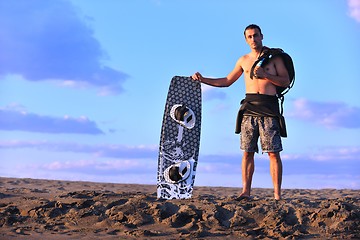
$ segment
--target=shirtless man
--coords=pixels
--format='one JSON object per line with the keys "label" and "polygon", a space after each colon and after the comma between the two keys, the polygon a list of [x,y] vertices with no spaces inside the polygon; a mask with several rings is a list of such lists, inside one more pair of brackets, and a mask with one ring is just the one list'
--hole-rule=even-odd
{"label": "shirtless man", "polygon": [[[202,83],[217,87],[227,87],[233,84],[244,73],[246,96],[263,98],[275,98],[277,105],[276,90],[276,86],[287,87],[290,83],[289,75],[281,57],[274,57],[263,67],[256,66],[254,69],[255,78],[250,78],[250,72],[253,65],[263,51],[263,35],[259,26],[252,24],[245,28],[244,34],[246,42],[249,45],[251,52],[239,58],[234,68],[226,77],[220,78],[211,78],[203,77],[198,71],[191,77]],[[250,197],[252,178],[254,171],[254,153],[258,152],[257,143],[259,136],[261,141],[263,152],[267,152],[270,160],[270,173],[272,178],[274,189],[274,199],[281,200],[282,164],[280,156],[282,149],[281,139],[279,131],[279,123],[272,117],[261,117],[244,114],[241,124],[241,148],[244,152],[242,160],[242,180],[243,188],[239,198],[241,199]]]}

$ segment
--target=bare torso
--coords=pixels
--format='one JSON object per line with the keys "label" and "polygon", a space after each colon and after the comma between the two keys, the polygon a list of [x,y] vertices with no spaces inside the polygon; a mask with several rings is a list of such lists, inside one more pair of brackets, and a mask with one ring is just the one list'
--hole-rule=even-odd
{"label": "bare torso", "polygon": [[[268,80],[264,79],[256,78],[251,79],[250,76],[250,72],[253,65],[257,58],[250,56],[250,54],[246,54],[248,55],[245,55],[240,59],[241,63],[241,68],[242,66],[244,76],[245,86],[246,93],[255,93],[271,95],[275,95],[276,93],[276,86]],[[269,63],[264,66],[263,67],[264,71],[269,74],[273,75],[277,75],[277,72],[274,64],[272,60]]]}

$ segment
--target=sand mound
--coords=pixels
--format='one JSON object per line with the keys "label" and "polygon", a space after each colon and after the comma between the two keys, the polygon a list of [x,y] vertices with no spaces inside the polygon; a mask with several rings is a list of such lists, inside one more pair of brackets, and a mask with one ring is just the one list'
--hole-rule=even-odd
{"label": "sand mound", "polygon": [[194,198],[187,200],[156,200],[155,186],[145,185],[91,183],[41,180],[0,178],[0,239],[37,239],[41,237],[45,239],[117,239],[121,238],[132,239],[225,239],[247,239],[280,238],[294,239],[303,238],[360,238],[360,211],[359,190],[284,190],[284,200],[276,201],[271,198],[272,189],[253,189],[254,198],[247,200],[236,200],[236,194],[241,190],[234,188],[224,188],[196,187]]}

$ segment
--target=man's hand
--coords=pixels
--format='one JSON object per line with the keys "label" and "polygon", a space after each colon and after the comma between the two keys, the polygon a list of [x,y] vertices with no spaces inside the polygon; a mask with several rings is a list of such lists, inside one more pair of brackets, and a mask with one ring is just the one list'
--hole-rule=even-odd
{"label": "man's hand", "polygon": [[203,81],[203,76],[198,72],[197,72],[193,74],[192,77],[193,80],[201,82]]}
{"label": "man's hand", "polygon": [[263,79],[267,77],[268,76],[264,69],[265,68],[259,67],[261,66],[256,66],[254,69],[254,74],[255,78],[259,79]]}

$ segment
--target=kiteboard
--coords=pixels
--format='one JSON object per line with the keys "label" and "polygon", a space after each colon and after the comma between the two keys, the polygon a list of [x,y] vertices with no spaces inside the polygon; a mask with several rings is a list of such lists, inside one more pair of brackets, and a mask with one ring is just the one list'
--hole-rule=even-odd
{"label": "kiteboard", "polygon": [[191,198],[195,179],[198,160],[200,141],[201,119],[201,108],[202,104],[201,95],[201,86],[200,82],[194,81],[191,77],[175,76],[171,80],[165,106],[161,131],[158,161],[157,184],[157,197],[160,199],[186,199]]}

